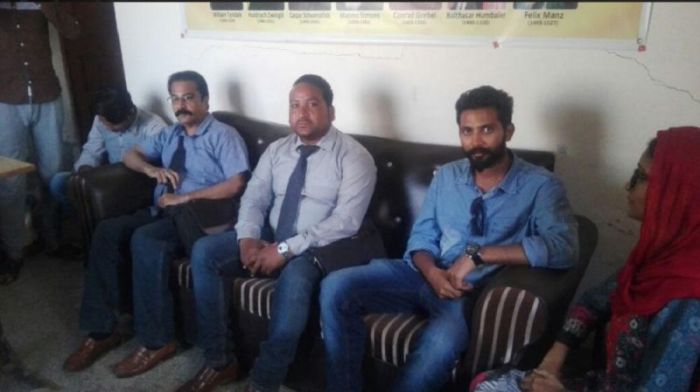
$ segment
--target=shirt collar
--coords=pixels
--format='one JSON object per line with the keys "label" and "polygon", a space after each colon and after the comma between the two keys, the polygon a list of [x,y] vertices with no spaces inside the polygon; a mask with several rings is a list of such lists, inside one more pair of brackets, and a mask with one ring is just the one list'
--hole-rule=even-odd
{"label": "shirt collar", "polygon": [[508,153],[512,155],[512,163],[510,168],[505,177],[497,187],[501,189],[506,193],[513,194],[517,193],[519,186],[519,180],[523,171],[524,165],[524,161],[509,150],[508,149]]}
{"label": "shirt collar", "polygon": [[[510,149],[507,149],[507,153],[511,155],[512,159],[511,166],[506,174],[499,184],[490,192],[500,188],[503,192],[512,194],[517,193],[519,175],[522,170],[524,162],[521,158],[517,157]],[[465,158],[464,161],[462,181],[468,185],[475,186],[475,181],[469,160]]]}
{"label": "shirt collar", "polygon": [[132,122],[130,125],[123,133],[136,133],[140,126],[143,121],[143,114],[141,110],[137,108],[136,113]]}
{"label": "shirt collar", "polygon": [[[339,132],[332,124],[327,133],[321,138],[317,144],[320,149],[328,151],[332,150],[338,137]],[[295,135],[294,144],[294,148],[296,149],[303,144],[300,138]]]}
{"label": "shirt collar", "polygon": [[[197,128],[196,133],[192,136],[200,136],[207,132],[209,127],[214,120],[213,114],[209,113],[202,121]],[[186,131],[184,127],[181,123],[177,122],[175,125],[175,131],[178,135],[182,134],[183,135],[187,135]]]}

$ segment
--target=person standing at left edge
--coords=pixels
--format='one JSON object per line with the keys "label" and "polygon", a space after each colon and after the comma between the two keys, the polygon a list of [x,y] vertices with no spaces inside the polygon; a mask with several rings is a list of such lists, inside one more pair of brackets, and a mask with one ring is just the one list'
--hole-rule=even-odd
{"label": "person standing at left edge", "polygon": [[[30,140],[33,141],[39,175],[42,182],[44,216],[48,214],[48,184],[52,176],[60,170],[62,155],[62,141],[63,113],[60,83],[53,68],[49,37],[48,21],[55,27],[58,33],[70,39],[76,38],[80,32],[78,21],[69,14],[64,5],[57,2],[38,3],[28,2],[0,2],[0,58],[0,155],[24,161],[29,160]],[[24,224],[26,189],[26,175],[20,175],[12,178],[0,180],[0,245],[2,249],[0,256],[0,284],[7,284],[17,279],[22,265],[23,249],[25,242],[25,229]]]}

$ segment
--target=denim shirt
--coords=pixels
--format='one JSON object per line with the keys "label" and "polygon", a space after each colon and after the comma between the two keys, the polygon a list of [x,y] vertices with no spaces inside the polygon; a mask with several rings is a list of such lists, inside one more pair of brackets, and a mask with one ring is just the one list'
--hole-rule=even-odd
{"label": "denim shirt", "polygon": [[131,125],[127,129],[122,132],[116,132],[108,130],[96,116],[86,142],[83,146],[81,154],[74,164],[74,170],[78,170],[81,166],[86,165],[96,167],[104,163],[106,154],[107,161],[111,164],[121,162],[125,153],[131,149],[137,143],[160,132],[167,127],[166,123],[157,115],[138,108],[136,117]]}
{"label": "denim shirt", "polygon": [[[468,243],[475,243],[481,246],[518,244],[522,246],[531,267],[566,268],[572,267],[577,259],[578,247],[577,225],[561,182],[550,171],[513,156],[513,163],[501,183],[485,194],[477,187],[467,159],[451,162],[440,168],[431,183],[427,195],[412,230],[403,260],[416,269],[411,257],[412,252],[424,250],[432,254],[439,268],[448,268],[463,254]],[[484,200],[485,222],[483,236],[473,234],[470,223],[472,216],[470,209],[473,200],[481,196]],[[465,281],[474,284],[502,266],[493,264],[483,264],[466,276]]]}
{"label": "denim shirt", "polygon": [[[164,167],[168,167],[177,148],[179,136],[184,134],[185,162],[185,172],[175,193],[184,194],[213,186],[249,170],[248,152],[245,144],[239,133],[232,127],[216,120],[210,113],[202,122],[193,136],[188,136],[184,127],[179,123],[169,127],[154,137],[141,141],[139,145],[146,158],[151,162],[159,162]],[[164,184],[158,184],[154,191],[154,205],[164,192],[166,188]]]}

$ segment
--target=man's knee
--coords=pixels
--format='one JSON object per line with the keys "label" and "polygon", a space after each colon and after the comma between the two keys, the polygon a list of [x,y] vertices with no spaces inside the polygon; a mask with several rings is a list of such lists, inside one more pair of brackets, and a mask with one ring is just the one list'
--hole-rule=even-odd
{"label": "man's knee", "polygon": [[204,236],[196,241],[193,245],[190,261],[193,272],[201,270],[216,268],[217,255],[220,251],[218,242],[211,241],[209,236]]}
{"label": "man's knee", "polygon": [[347,277],[345,271],[340,270],[331,274],[321,281],[320,302],[322,310],[331,311],[342,308],[343,306],[348,300],[353,292],[353,281]]}
{"label": "man's knee", "polygon": [[130,242],[130,246],[131,254],[135,256],[139,254],[150,251],[157,247],[158,239],[153,236],[151,230],[150,231],[148,225],[137,228],[134,232],[131,237]]}
{"label": "man's knee", "polygon": [[193,245],[190,260],[193,272],[205,269],[227,269],[228,263],[235,261],[237,262],[238,256],[238,248],[236,244],[236,237],[234,233],[229,232],[212,235],[207,235],[197,240]]}
{"label": "man's knee", "polygon": [[446,354],[451,352],[456,353],[460,353],[466,349],[469,341],[469,329],[464,317],[454,318],[440,323],[433,328],[429,328],[425,331],[425,335],[422,344],[433,351],[438,355],[442,353]]}
{"label": "man's knee", "polygon": [[275,293],[282,293],[290,302],[305,301],[309,300],[316,290],[322,277],[319,269],[314,265],[312,261],[304,257],[298,257],[289,261],[284,267],[278,279],[277,288]]}

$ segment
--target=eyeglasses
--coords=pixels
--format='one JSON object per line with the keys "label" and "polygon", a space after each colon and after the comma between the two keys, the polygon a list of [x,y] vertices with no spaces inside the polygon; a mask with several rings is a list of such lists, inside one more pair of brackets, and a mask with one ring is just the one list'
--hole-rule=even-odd
{"label": "eyeglasses", "polygon": [[473,234],[479,236],[484,236],[484,225],[485,221],[484,204],[483,199],[481,196],[473,200],[470,208],[471,218],[471,223],[470,221],[471,229]]}
{"label": "eyeglasses", "polygon": [[177,105],[181,103],[182,102],[189,103],[193,102],[196,98],[196,94],[186,94],[182,96],[171,95],[166,99],[172,104]]}
{"label": "eyeglasses", "polygon": [[648,180],[648,175],[638,168],[636,168],[633,173],[629,181],[629,185],[628,185],[627,189],[630,190],[634,189],[637,184],[643,182],[647,182]]}

